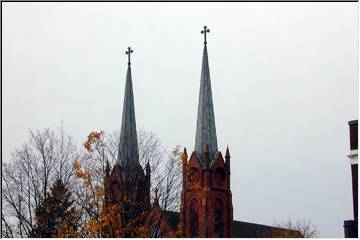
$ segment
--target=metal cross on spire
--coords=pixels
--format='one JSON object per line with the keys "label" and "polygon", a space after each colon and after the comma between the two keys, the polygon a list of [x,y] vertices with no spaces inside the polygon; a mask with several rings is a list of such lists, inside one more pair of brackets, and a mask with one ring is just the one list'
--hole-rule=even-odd
{"label": "metal cross on spire", "polygon": [[201,30],[201,34],[204,34],[204,44],[207,44],[206,37],[206,33],[209,33],[210,31],[211,30],[207,28],[207,26],[202,27],[205,29],[203,30]]}
{"label": "metal cross on spire", "polygon": [[128,55],[128,65],[130,65],[131,64],[130,59],[130,54],[134,52],[133,51],[129,45],[127,52],[126,50],[126,55]]}

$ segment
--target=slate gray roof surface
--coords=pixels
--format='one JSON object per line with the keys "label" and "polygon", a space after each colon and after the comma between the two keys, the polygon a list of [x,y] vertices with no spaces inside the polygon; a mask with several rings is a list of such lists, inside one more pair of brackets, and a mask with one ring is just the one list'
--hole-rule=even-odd
{"label": "slate gray roof surface", "polygon": [[120,138],[119,144],[118,159],[120,166],[124,168],[126,165],[126,161],[128,161],[128,168],[134,168],[139,165],[139,153],[138,148],[136,127],[135,112],[133,90],[132,81],[131,68],[128,64],[127,72],[125,90],[123,106],[122,120]]}
{"label": "slate gray roof surface", "polygon": [[302,235],[298,231],[281,228],[279,228],[271,226],[259,224],[240,221],[234,220],[233,223],[233,236],[231,237],[238,238],[262,238],[266,236],[272,232],[292,231],[293,235],[293,236],[298,235],[298,237],[302,237]]}
{"label": "slate gray roof surface", "polygon": [[[235,238],[257,238],[262,237],[262,234],[273,231],[289,231],[289,229],[278,228],[276,227],[259,224],[241,221],[234,220],[233,223],[233,232],[232,237]],[[168,221],[172,229],[176,230],[179,220],[179,212],[169,211],[165,211],[166,216],[167,214]],[[298,231],[290,230],[290,231],[294,232],[294,236],[298,234],[300,237],[301,235]]]}
{"label": "slate gray roof surface", "polygon": [[204,161],[203,155],[205,144],[208,144],[210,156],[210,166],[214,158],[216,153],[218,149],[216,132],[214,111],[213,107],[212,92],[210,78],[210,74],[207,49],[206,43],[204,46],[203,53],[202,65],[200,86],[198,108],[197,121],[195,143],[195,150],[199,158],[202,165]]}

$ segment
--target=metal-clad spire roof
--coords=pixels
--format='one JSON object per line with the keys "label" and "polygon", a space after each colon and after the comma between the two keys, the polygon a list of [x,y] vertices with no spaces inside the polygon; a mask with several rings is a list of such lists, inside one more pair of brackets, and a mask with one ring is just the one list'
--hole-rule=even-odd
{"label": "metal-clad spire roof", "polygon": [[139,154],[137,140],[136,124],[135,115],[134,101],[132,81],[130,62],[130,54],[134,51],[129,47],[126,53],[129,55],[128,62],[125,90],[123,106],[122,121],[120,137],[119,146],[118,157],[118,161],[121,167],[126,167],[126,166],[131,168],[139,165]]}
{"label": "metal-clad spire roof", "polygon": [[[203,57],[202,62],[201,79],[199,95],[198,111],[197,120],[196,134],[195,145],[195,150],[202,164],[204,163],[204,157],[203,155],[206,143],[208,146],[210,157],[210,165],[213,160],[218,149],[217,144],[217,140],[214,114],[210,76],[208,57],[206,42],[206,38],[205,38],[204,44]],[[209,32],[205,26],[203,33]]]}

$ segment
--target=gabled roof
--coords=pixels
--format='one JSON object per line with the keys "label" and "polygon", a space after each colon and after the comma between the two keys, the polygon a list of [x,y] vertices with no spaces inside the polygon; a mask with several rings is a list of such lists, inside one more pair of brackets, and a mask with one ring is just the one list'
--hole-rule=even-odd
{"label": "gabled roof", "polygon": [[233,237],[236,238],[255,238],[260,237],[258,238],[285,237],[292,237],[290,238],[299,237],[304,237],[298,231],[280,228],[265,225],[246,222],[234,220],[233,223]]}
{"label": "gabled roof", "polygon": [[[298,231],[280,228],[259,224],[241,221],[233,220],[233,233],[232,237],[237,238],[243,238],[272,237],[285,237],[283,236],[292,237],[304,237]],[[167,216],[168,222],[172,229],[176,230],[179,222],[179,212],[170,211],[166,211],[163,213]]]}

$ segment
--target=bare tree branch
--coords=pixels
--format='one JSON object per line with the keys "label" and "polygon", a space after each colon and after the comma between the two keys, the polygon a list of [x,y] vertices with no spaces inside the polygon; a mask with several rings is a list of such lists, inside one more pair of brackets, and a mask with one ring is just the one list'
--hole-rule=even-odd
{"label": "bare tree branch", "polygon": [[28,237],[34,228],[34,213],[41,197],[46,198],[49,187],[58,176],[62,176],[63,182],[69,182],[74,178],[72,164],[76,161],[79,156],[75,145],[62,129],[61,131],[53,131],[46,129],[42,131],[36,130],[37,131],[29,130],[29,139],[21,147],[14,150],[10,159],[5,160],[3,165],[2,188],[3,205],[7,210],[2,212],[2,221],[4,225],[3,234],[11,228],[12,237]]}

